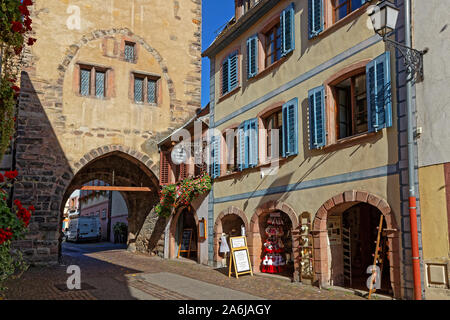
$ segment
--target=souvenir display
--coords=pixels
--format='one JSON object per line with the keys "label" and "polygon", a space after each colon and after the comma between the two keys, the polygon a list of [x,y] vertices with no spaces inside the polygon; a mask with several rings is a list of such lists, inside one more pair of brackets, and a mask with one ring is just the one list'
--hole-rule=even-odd
{"label": "souvenir display", "polygon": [[286,265],[286,261],[284,256],[285,248],[282,238],[285,234],[284,229],[284,223],[282,219],[279,214],[271,214],[267,221],[267,226],[265,230],[266,237],[266,241],[264,242],[263,249],[264,257],[262,262],[261,271],[267,273],[279,273],[283,271]]}

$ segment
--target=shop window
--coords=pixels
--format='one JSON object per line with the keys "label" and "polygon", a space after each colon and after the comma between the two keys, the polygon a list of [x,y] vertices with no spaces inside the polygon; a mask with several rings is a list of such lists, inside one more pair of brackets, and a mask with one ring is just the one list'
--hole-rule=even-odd
{"label": "shop window", "polygon": [[124,57],[125,61],[129,62],[134,63],[136,58],[135,53],[135,44],[131,42],[127,42],[126,40],[125,44],[124,53]]}
{"label": "shop window", "polygon": [[[343,75],[339,73],[323,86],[312,89],[308,92],[309,112],[309,136],[311,149],[317,149],[336,142],[341,139],[362,134],[368,132],[375,132],[392,126],[391,84],[390,67],[390,52],[386,52],[370,62],[358,63],[354,66],[348,67]],[[330,93],[325,100],[325,90]]]}
{"label": "shop window", "polygon": [[139,74],[133,74],[133,95],[135,103],[145,103],[153,105],[157,105],[159,101],[158,97],[159,95],[159,77],[151,75]]}
{"label": "shop window", "polygon": [[340,139],[369,131],[368,130],[367,105],[366,92],[366,77],[365,73],[362,73],[344,80],[333,86],[333,90],[336,110],[337,136]]}
{"label": "shop window", "polygon": [[366,1],[367,0],[332,0],[331,3],[332,3],[333,11],[333,22],[336,22],[343,18],[355,10],[361,7]]}

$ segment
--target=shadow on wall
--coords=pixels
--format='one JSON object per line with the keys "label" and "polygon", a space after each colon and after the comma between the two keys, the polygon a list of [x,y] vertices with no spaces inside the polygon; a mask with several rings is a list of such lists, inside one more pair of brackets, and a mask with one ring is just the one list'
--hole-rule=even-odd
{"label": "shadow on wall", "polygon": [[[27,72],[22,72],[21,83],[22,90],[19,101],[18,120],[16,134],[15,167],[19,172],[19,176],[14,185],[13,196],[27,205],[33,204],[36,210],[31,222],[27,240],[17,242],[15,246],[24,249],[25,257],[31,262],[40,263],[55,262],[61,254],[62,226],[64,204],[72,193],[86,183],[95,179],[102,180],[111,185],[149,187],[152,192],[128,192],[123,195],[129,214],[129,234],[128,245],[132,251],[136,250],[148,252],[154,249],[149,247],[151,235],[147,232],[164,223],[151,211],[158,198],[159,182],[157,176],[142,162],[135,157],[139,153],[124,146],[102,146],[85,155],[80,161],[83,166],[77,171],[72,168],[57,138],[68,132],[65,126],[65,118],[62,114],[62,104],[57,102],[62,94],[62,87],[53,87],[41,82],[32,83]],[[40,101],[42,95],[45,105]],[[53,119],[51,123],[48,115]]]}

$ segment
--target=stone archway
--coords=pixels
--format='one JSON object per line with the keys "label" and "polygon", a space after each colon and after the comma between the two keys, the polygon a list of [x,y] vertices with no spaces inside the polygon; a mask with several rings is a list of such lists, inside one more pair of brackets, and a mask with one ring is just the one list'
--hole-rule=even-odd
{"label": "stone archway", "polygon": [[329,274],[328,253],[328,246],[327,220],[329,215],[340,210],[344,211],[351,206],[358,203],[366,203],[378,209],[384,217],[388,231],[388,257],[390,264],[390,280],[394,295],[394,298],[400,298],[401,292],[399,242],[399,230],[390,206],[384,199],[376,195],[363,191],[350,190],[339,194],[329,199],[320,207],[315,216],[312,230],[314,241],[313,240],[314,250],[314,266],[316,279],[319,285],[326,286]]}
{"label": "stone archway", "polygon": [[219,256],[218,254],[219,250],[219,246],[221,235],[223,231],[223,227],[222,222],[223,218],[230,215],[235,215],[239,217],[243,221],[245,229],[248,232],[249,231],[247,218],[244,212],[240,209],[234,206],[230,206],[230,207],[222,211],[218,216],[215,222],[213,231],[214,233],[213,247],[214,252],[213,261],[218,263]]}
{"label": "stone archway", "polygon": [[249,253],[253,268],[253,272],[257,273],[259,270],[258,266],[261,264],[261,254],[262,242],[260,226],[259,222],[260,220],[260,216],[266,214],[277,211],[281,211],[288,215],[291,221],[293,231],[298,229],[299,224],[298,220],[298,216],[295,212],[292,207],[285,203],[281,201],[276,200],[272,200],[263,204],[257,208],[250,222],[250,228]]}
{"label": "stone archway", "polygon": [[182,212],[188,207],[189,212],[193,214],[193,218],[195,222],[196,229],[193,231],[197,233],[197,257],[196,259],[197,263],[200,263],[200,243],[198,235],[198,217],[196,211],[192,206],[186,207],[183,206],[178,208],[176,213],[172,217],[170,222],[169,233],[169,259],[175,259],[178,254],[175,249],[177,244],[175,243],[176,239],[177,225]]}
{"label": "stone archway", "polygon": [[[96,158],[91,150],[89,154],[92,158],[88,163],[86,156],[77,163],[81,164],[84,163],[73,176],[65,188],[64,194],[60,203],[60,223],[61,225],[63,214],[63,209],[66,201],[74,191],[81,188],[84,184],[96,179],[104,181],[110,185],[124,186],[148,187],[153,191],[149,192],[127,192],[122,194],[128,208],[129,220],[128,248],[132,251],[136,250],[146,252],[152,249],[149,239],[142,239],[150,236],[140,232],[144,229],[149,229],[155,230],[157,224],[163,223],[152,211],[153,206],[158,200],[159,181],[157,177],[149,167],[142,162],[143,157],[139,157],[139,154],[131,150],[124,152],[119,150],[127,148],[120,146],[107,146],[97,149]],[[61,255],[61,247],[59,244],[59,251]]]}

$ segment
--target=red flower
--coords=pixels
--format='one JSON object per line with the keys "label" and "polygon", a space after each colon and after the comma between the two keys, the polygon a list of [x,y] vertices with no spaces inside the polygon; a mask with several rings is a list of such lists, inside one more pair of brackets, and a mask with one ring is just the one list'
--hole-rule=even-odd
{"label": "red flower", "polygon": [[30,15],[30,13],[26,5],[22,4],[22,5],[18,7],[19,11],[23,14],[21,15],[28,16]]}
{"label": "red flower", "polygon": [[20,208],[22,207],[22,205],[20,201],[21,200],[15,199],[14,201],[14,205],[15,205]]}
{"label": "red flower", "polygon": [[34,44],[37,40],[38,39],[32,38],[30,37],[28,40],[27,44],[30,46],[34,45]]}
{"label": "red flower", "polygon": [[15,46],[14,51],[16,55],[20,55],[22,51],[23,47],[21,45],[20,47],[16,47]]}
{"label": "red flower", "polygon": [[35,207],[32,205],[28,207],[28,210],[34,212],[35,211]]}
{"label": "red flower", "polygon": [[20,88],[18,86],[14,85],[10,87],[14,90],[16,94],[20,93]]}
{"label": "red flower", "polygon": [[4,182],[4,180],[5,180],[3,175],[0,173],[0,183]]}
{"label": "red flower", "polygon": [[9,228],[8,228],[5,230],[1,228],[0,229],[0,245],[9,240],[12,239],[12,235],[13,235]]}
{"label": "red flower", "polygon": [[32,19],[31,19],[27,16],[24,21],[24,24],[27,30],[27,31],[31,31],[32,29],[31,25],[32,21]]}
{"label": "red flower", "polygon": [[32,0],[23,0],[22,5],[27,6],[31,6],[33,4]]}
{"label": "red flower", "polygon": [[13,170],[15,171],[6,171],[5,173],[5,177],[6,177],[11,180],[16,178],[18,174],[17,170]]}
{"label": "red flower", "polygon": [[12,24],[12,30],[15,32],[22,33],[23,31],[23,26],[21,22],[13,21]]}

